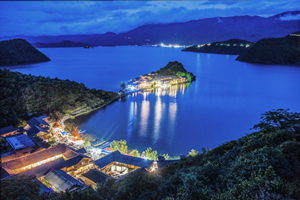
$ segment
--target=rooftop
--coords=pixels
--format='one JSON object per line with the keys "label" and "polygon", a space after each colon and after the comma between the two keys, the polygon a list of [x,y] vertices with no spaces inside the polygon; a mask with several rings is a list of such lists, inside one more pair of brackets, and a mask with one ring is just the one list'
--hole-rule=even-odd
{"label": "rooftop", "polygon": [[82,182],[74,178],[65,172],[64,171],[52,169],[49,173],[46,174],[45,179],[46,180],[59,191],[63,191],[72,189],[74,186],[79,185],[77,186],[82,186],[83,184]]}
{"label": "rooftop", "polygon": [[18,130],[19,129],[12,127],[14,126],[9,126],[7,127],[1,128],[0,130],[0,134],[1,136],[8,133],[13,132]]}
{"label": "rooftop", "polygon": [[116,162],[118,162],[126,164],[133,165],[138,167],[145,168],[149,169],[151,166],[153,162],[152,160],[147,160],[147,159],[130,156],[121,154],[119,151],[115,151],[93,162],[101,169],[111,163]]}
{"label": "rooftop", "polygon": [[16,135],[8,137],[6,137],[6,139],[13,149],[16,150],[28,147],[35,146],[35,143],[25,134],[19,134],[21,135]]}
{"label": "rooftop", "polygon": [[106,183],[104,182],[108,179],[112,179],[112,177],[100,171],[95,169],[92,169],[87,172],[81,175],[89,179],[95,183]]}
{"label": "rooftop", "polygon": [[17,169],[39,162],[61,154],[68,159],[73,158],[79,155],[79,154],[70,149],[67,145],[63,144],[62,144],[57,145],[57,146],[31,154],[9,161],[2,163],[2,167],[7,171],[10,173],[12,173]]}

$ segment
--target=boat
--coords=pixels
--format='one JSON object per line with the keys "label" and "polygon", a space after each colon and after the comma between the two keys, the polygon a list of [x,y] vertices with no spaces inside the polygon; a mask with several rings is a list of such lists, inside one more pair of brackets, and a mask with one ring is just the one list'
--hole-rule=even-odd
{"label": "boat", "polygon": [[84,48],[93,48],[93,46],[92,46],[86,45],[88,46],[84,46]]}
{"label": "boat", "polygon": [[101,144],[102,142],[106,142],[102,140],[104,139],[102,139],[97,141],[96,141],[91,144],[93,146],[97,146]]}

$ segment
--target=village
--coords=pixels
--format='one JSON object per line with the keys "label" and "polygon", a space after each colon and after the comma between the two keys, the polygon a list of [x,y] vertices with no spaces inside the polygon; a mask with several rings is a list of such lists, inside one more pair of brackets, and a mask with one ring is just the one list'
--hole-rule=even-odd
{"label": "village", "polygon": [[15,128],[12,126],[5,127],[0,129],[1,139],[1,180],[25,175],[30,176],[34,175],[41,186],[41,192],[46,192],[50,193],[90,189],[96,189],[98,184],[103,184],[108,180],[119,181],[129,174],[141,171],[144,173],[154,173],[169,163],[176,162],[179,160],[167,160],[162,156],[158,156],[158,160],[153,160],[146,158],[143,153],[141,156],[135,157],[129,153],[120,153],[120,151],[111,151],[110,146],[111,143],[103,140],[98,140],[91,144],[83,139],[86,131],[81,131],[76,128],[72,131],[66,131],[64,127],[57,122],[50,123],[48,116],[45,115],[37,117],[32,117],[24,127]]}
{"label": "village", "polygon": [[138,91],[151,90],[156,88],[160,88],[167,89],[174,85],[182,84],[190,82],[193,77],[190,73],[186,72],[187,73],[179,73],[175,75],[160,75],[156,72],[153,72],[148,74],[142,75],[136,78],[129,81],[128,81],[126,89],[127,92]]}

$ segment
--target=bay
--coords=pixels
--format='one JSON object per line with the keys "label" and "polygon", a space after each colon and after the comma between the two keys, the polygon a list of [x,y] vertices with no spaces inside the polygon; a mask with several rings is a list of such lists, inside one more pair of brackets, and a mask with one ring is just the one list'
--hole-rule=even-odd
{"label": "bay", "polygon": [[74,121],[79,127],[108,141],[123,139],[127,140],[129,147],[143,151],[149,146],[161,153],[168,153],[172,155],[186,154],[192,149],[213,148],[227,141],[233,140],[253,131],[248,130],[259,121],[260,117],[263,112],[279,108],[289,108],[294,112],[300,112],[300,67],[287,65],[266,65],[252,64],[235,61],[236,56],[185,52],[175,48],[145,47],[97,47],[92,49],[76,48],[44,48],[39,50],[46,54],[52,61],[44,63],[9,67],[12,71],[18,71],[22,73],[71,80],[84,83],[87,87],[114,91],[118,91],[121,81],[127,81],[140,75],[155,71],[164,66],[170,61],[180,61],[188,71],[196,74],[196,81],[188,85],[173,86],[170,90],[157,90],[151,93],[136,93],[129,95],[125,98],[94,112],[78,117]]}

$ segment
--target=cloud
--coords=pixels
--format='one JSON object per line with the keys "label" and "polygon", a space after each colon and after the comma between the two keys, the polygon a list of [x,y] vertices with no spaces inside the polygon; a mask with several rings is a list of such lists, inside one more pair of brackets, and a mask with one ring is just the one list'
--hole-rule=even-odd
{"label": "cloud", "polygon": [[296,15],[294,15],[288,14],[284,16],[282,16],[278,19],[282,21],[295,20],[300,20],[300,13]]}

